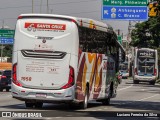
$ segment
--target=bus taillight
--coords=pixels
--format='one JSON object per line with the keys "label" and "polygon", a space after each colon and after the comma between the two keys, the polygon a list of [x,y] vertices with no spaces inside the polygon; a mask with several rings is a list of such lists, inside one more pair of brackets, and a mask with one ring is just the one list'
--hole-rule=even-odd
{"label": "bus taillight", "polygon": [[135,75],[138,75],[137,68],[135,68],[134,71]]}
{"label": "bus taillight", "polygon": [[18,19],[22,19],[22,16],[18,16],[17,20]]}
{"label": "bus taillight", "polygon": [[157,73],[157,69],[154,69],[154,74],[156,77]]}
{"label": "bus taillight", "polygon": [[74,68],[70,66],[69,65],[70,73],[69,71],[69,76],[68,83],[62,87],[62,89],[66,89],[74,85]]}
{"label": "bus taillight", "polygon": [[17,71],[17,64],[14,64],[12,70],[12,82],[18,86],[23,86],[18,82],[17,77],[17,73],[16,75]]}

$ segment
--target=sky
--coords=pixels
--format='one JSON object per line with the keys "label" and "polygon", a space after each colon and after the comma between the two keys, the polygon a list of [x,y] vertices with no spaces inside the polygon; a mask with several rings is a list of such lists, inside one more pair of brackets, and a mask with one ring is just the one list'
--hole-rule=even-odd
{"label": "sky", "polygon": [[[110,24],[113,28],[115,30],[120,29],[120,32],[124,34],[124,35],[128,33],[128,26],[129,22],[128,21],[108,20],[102,20],[101,17],[102,4],[102,0],[48,0],[49,6],[49,10],[48,8],[49,13],[53,14],[57,14],[73,16],[78,17],[89,18],[104,22]],[[17,17],[21,14],[28,13],[32,13],[32,0],[0,0],[0,26],[5,25],[3,26],[8,26],[9,28],[14,29],[15,27]],[[47,0],[33,0],[33,12],[36,13],[47,13]]]}

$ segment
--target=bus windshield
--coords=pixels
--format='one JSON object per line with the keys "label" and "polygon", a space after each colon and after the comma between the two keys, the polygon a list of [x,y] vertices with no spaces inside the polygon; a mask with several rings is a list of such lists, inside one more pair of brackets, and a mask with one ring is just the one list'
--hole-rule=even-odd
{"label": "bus windshield", "polygon": [[137,61],[138,69],[138,74],[141,75],[146,75],[153,74],[154,73],[155,63],[155,52],[153,51],[148,51],[150,52],[142,51],[143,50],[137,52],[137,59],[138,57]]}

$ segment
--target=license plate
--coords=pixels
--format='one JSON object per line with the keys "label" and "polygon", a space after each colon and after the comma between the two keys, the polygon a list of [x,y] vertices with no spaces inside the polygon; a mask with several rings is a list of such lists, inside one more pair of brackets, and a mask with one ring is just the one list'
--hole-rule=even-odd
{"label": "license plate", "polygon": [[6,85],[9,86],[11,86],[11,84]]}
{"label": "license plate", "polygon": [[36,93],[36,97],[41,98],[46,98],[47,96],[47,94],[43,93]]}

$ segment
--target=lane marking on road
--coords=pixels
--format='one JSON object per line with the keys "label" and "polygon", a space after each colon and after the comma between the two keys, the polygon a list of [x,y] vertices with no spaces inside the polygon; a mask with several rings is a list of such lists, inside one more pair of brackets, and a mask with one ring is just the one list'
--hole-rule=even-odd
{"label": "lane marking on road", "polygon": [[133,83],[132,85],[124,88],[119,89],[116,91],[121,91],[129,88],[133,86]]}
{"label": "lane marking on road", "polygon": [[[48,118],[44,118],[48,120],[53,119],[48,117],[46,117]],[[57,118],[63,118],[61,117],[54,117]]]}
{"label": "lane marking on road", "polygon": [[153,97],[158,96],[160,94],[155,94],[155,95],[148,97],[138,100],[136,101],[141,101],[152,98]]}
{"label": "lane marking on road", "polygon": [[145,91],[147,89],[141,89],[141,91]]}
{"label": "lane marking on road", "polygon": [[12,98],[12,95],[0,95],[1,99],[7,99],[5,98],[9,99],[7,98]]}
{"label": "lane marking on road", "polygon": [[146,100],[154,97],[160,95],[160,94],[155,94],[155,95],[141,99],[133,101],[122,103],[120,105],[130,104],[140,101]]}
{"label": "lane marking on road", "polygon": [[98,111],[96,110],[90,110],[93,111]]}
{"label": "lane marking on road", "polygon": [[[56,119],[60,119],[64,117],[62,117],[55,117]],[[52,119],[53,119],[53,118],[49,118]]]}

